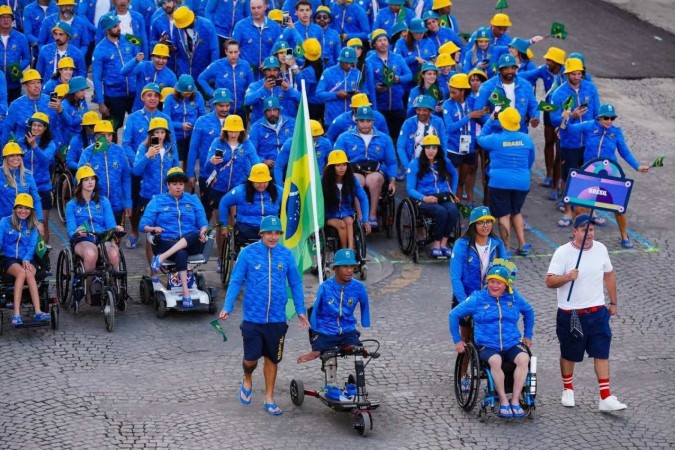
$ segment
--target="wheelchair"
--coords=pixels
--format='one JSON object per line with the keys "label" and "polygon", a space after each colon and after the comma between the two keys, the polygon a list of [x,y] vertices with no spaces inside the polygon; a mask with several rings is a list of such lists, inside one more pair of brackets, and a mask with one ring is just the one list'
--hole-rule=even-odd
{"label": "wheelchair", "polygon": [[228,287],[231,274],[239,253],[241,249],[257,241],[258,240],[243,240],[236,237],[236,229],[230,231],[230,233],[227,239],[223,244],[223,247],[220,256],[222,263],[221,274],[221,280],[224,290]]}
{"label": "wheelchair", "polygon": [[[330,278],[331,274],[331,266],[333,262],[335,253],[341,248],[338,233],[336,229],[327,225],[319,231],[319,237],[321,245],[321,260],[322,258],[324,280]],[[366,235],[362,225],[359,220],[354,219],[354,238],[356,258],[358,265],[355,271],[359,274],[360,280],[365,281],[367,278],[367,266]],[[312,270],[315,275],[318,274],[318,267]],[[310,242],[314,241],[312,235]]]}
{"label": "wheelchair", "polygon": [[[329,390],[325,387],[319,390],[305,389],[302,381],[298,379],[293,379],[290,384],[290,396],[294,405],[301,406],[306,395],[320,399],[325,405],[337,412],[351,412],[353,416],[353,426],[361,436],[368,437],[373,427],[371,412],[380,406],[379,401],[370,399],[366,387],[365,368],[372,359],[376,359],[380,356],[378,352],[380,345],[378,341],[373,339],[362,340],[360,346],[335,347],[319,355],[322,363],[321,371],[325,374],[325,386],[334,386]],[[355,373],[347,376],[343,389],[337,388],[337,366],[338,358],[344,358],[354,356]],[[369,350],[371,346],[375,346],[374,351]]]}
{"label": "wheelchair", "polygon": [[[480,421],[485,421],[489,415],[499,417],[500,402],[494,384],[488,362],[479,361],[478,349],[474,343],[467,343],[465,352],[457,355],[454,372],[454,390],[457,401],[462,409],[468,412],[472,411],[478,401],[478,397],[481,386],[481,380],[485,380],[486,384],[484,388],[484,398],[481,403],[478,415]],[[536,406],[537,374],[536,375],[537,358],[532,356],[528,347],[527,352],[530,357],[529,370],[520,397],[520,404],[528,418],[534,418]],[[505,376],[504,384],[507,395],[512,394],[513,384],[513,373],[515,369],[515,364],[508,362],[503,362],[502,366]],[[468,357],[468,365],[465,373],[463,374],[464,359]]]}
{"label": "wheelchair", "polygon": [[[387,189],[387,184],[385,183],[382,188],[382,191],[378,201],[377,213],[378,225],[377,229],[373,229],[373,232],[382,231],[384,232],[387,239],[391,239],[393,235],[394,223],[396,210],[395,195],[390,193]],[[364,187],[368,196],[369,196],[368,188]],[[364,214],[368,214],[366,211]]]}
{"label": "wheelchair", "polygon": [[194,307],[187,309],[182,306],[182,284],[174,263],[168,260],[162,263],[163,270],[167,272],[166,283],[162,283],[158,278],[154,283],[151,277],[144,275],[140,282],[140,298],[142,304],[153,304],[157,318],[162,319],[169,310],[182,311],[206,311],[210,314],[215,314],[217,310],[215,302],[217,297],[217,289],[206,286],[206,282],[203,274],[196,270],[198,266],[208,263],[215,241],[215,230],[208,235],[201,253],[188,256],[188,286]]}
{"label": "wheelchair", "polygon": [[[397,210],[395,224],[396,222],[397,237],[399,249],[406,255],[411,256],[414,263],[419,263],[420,253],[425,249],[433,242],[432,233],[435,225],[435,221],[421,212],[418,206],[418,202],[409,198],[405,198],[399,205]],[[461,237],[461,228],[459,216],[455,228],[450,237],[449,242],[450,244]],[[447,259],[442,256],[437,259]]]}
{"label": "wheelchair", "polygon": [[[115,311],[125,311],[126,304],[129,299],[127,281],[127,266],[122,248],[118,245],[119,257],[119,270],[114,270],[109,260],[105,242],[117,242],[127,233],[108,230],[100,233],[87,233],[94,237],[98,248],[98,258],[95,270],[91,272],[85,272],[83,260],[70,247],[66,247],[59,253],[57,261],[56,284],[57,297],[61,305],[72,310],[75,315],[79,314],[82,299],[86,299],[88,291],[90,295],[89,306],[100,307],[104,315],[105,327],[108,332],[112,332],[115,324]],[[88,277],[92,277],[92,282],[87,282]]]}
{"label": "wheelchair", "polygon": [[[36,275],[41,310],[50,314],[52,320],[43,322],[26,321],[21,325],[16,326],[16,328],[35,328],[51,326],[52,330],[57,330],[59,326],[59,306],[57,300],[49,297],[49,282],[47,278],[51,275],[50,270],[49,249],[43,256],[43,257],[37,260]],[[4,321],[5,309],[10,311],[13,310],[14,279],[10,274],[6,274],[0,266],[0,336],[4,330]],[[33,316],[34,312],[28,286],[24,284],[21,300],[22,305],[27,307],[28,316]]]}
{"label": "wheelchair", "polygon": [[52,189],[53,203],[56,207],[58,215],[63,224],[65,223],[66,217],[66,206],[72,197],[74,188],[74,182],[73,175],[70,170],[66,165],[61,155],[58,152],[55,159],[56,160],[52,177]]}

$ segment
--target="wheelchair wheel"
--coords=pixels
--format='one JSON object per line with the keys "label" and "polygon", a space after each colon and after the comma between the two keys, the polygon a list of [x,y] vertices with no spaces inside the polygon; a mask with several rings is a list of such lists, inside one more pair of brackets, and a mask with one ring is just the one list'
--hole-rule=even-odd
{"label": "wheelchair wheel", "polygon": [[214,288],[208,288],[207,292],[209,298],[208,313],[212,315],[216,313],[217,311],[216,301],[217,295],[217,290]]}
{"label": "wheelchair wheel", "polygon": [[366,260],[367,256],[366,234],[361,223],[357,220],[355,220],[354,225],[354,242],[356,250],[357,261],[360,263]]}
{"label": "wheelchair wheel", "polygon": [[155,304],[156,314],[157,318],[161,319],[165,317],[167,311],[167,307],[166,300],[163,293],[159,292],[155,292]]}
{"label": "wheelchair wheel", "polygon": [[116,276],[114,281],[116,290],[117,307],[119,311],[124,311],[126,308],[126,301],[128,298],[127,273],[127,267],[125,257],[122,249],[119,249],[119,275]]}
{"label": "wheelchair wheel", "polygon": [[152,284],[152,280],[149,277],[145,276],[141,279],[140,286],[140,299],[142,304],[152,304],[154,297],[154,289]]}
{"label": "wheelchair wheel", "polygon": [[58,299],[61,305],[68,305],[72,297],[73,283],[74,276],[73,271],[73,260],[70,248],[64,248],[59,254],[57,261],[56,284],[56,291]]}
{"label": "wheelchair wheel", "polygon": [[370,412],[366,411],[356,410],[354,414],[353,426],[362,437],[367,437],[370,433],[372,429],[372,418]]}
{"label": "wheelchair wheel", "polygon": [[387,239],[391,239],[393,234],[393,228],[395,220],[395,197],[387,192],[381,200],[380,207],[381,205],[382,226],[385,232]]}
{"label": "wheelchair wheel", "polygon": [[109,332],[113,331],[115,323],[116,298],[114,290],[110,287],[106,287],[103,292],[102,299],[103,310],[106,330]]}
{"label": "wheelchair wheel", "polygon": [[220,256],[222,264],[221,273],[221,281],[224,288],[227,289],[232,270],[236,256],[236,244],[234,239],[233,232],[231,232],[229,237],[223,245],[223,248]]}
{"label": "wheelchair wheel", "polygon": [[[454,386],[455,396],[461,408],[467,412],[473,409],[477,401],[480,390],[481,373],[478,352],[473,343],[467,343],[465,352],[457,355],[454,373]],[[463,368],[466,358],[468,358],[467,372],[463,374]]]}
{"label": "wheelchair wheel", "polygon": [[66,173],[61,173],[57,182],[56,187],[55,196],[57,213],[62,222],[65,223],[66,216],[65,215],[66,206],[72,197],[73,188],[72,187],[72,179],[66,168]]}
{"label": "wheelchair wheel", "polygon": [[395,220],[397,232],[397,237],[399,248],[404,254],[409,255],[411,254],[415,246],[416,232],[416,217],[414,205],[412,203],[409,199],[405,199],[399,204]]}
{"label": "wheelchair wheel", "polygon": [[300,380],[292,379],[290,386],[290,396],[292,401],[294,405],[299,406],[303,404],[305,394],[304,393],[304,383]]}

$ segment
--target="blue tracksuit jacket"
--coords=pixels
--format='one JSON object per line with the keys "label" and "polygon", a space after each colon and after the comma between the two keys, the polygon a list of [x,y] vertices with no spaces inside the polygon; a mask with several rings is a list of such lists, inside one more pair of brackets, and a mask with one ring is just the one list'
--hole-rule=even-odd
{"label": "blue tracksuit jacket", "polygon": [[31,261],[34,256],[34,252],[38,239],[39,232],[36,227],[29,229],[26,220],[19,220],[19,230],[15,229],[11,223],[11,216],[3,217],[0,221],[0,246],[3,256],[7,258],[13,258],[26,261]]}
{"label": "blue tracksuit jacket", "polygon": [[520,131],[507,131],[495,132],[501,127],[496,121],[491,119],[486,124],[477,140],[480,147],[489,153],[489,187],[527,191],[530,189],[530,170],[535,160],[535,146],[529,135]]}
{"label": "blue tracksuit jacket", "polygon": [[32,172],[25,170],[22,183],[19,169],[10,169],[10,173],[13,179],[16,183],[16,187],[11,187],[0,165],[0,217],[5,217],[11,215],[14,207],[14,203],[16,196],[20,193],[24,193],[29,194],[33,198],[34,208],[37,218],[41,221],[43,217],[41,200],[38,191]]}
{"label": "blue tracksuit jacket", "polygon": [[275,22],[266,17],[264,24],[261,28],[254,26],[252,17],[248,17],[236,23],[233,34],[233,38],[239,42],[241,46],[241,58],[249,63],[255,75],[258,75],[258,71],[264,59],[269,56],[272,48],[275,43],[283,37],[283,32],[280,26]]}
{"label": "blue tracksuit jacket", "polygon": [[147,138],[148,129],[151,119],[156,118],[164,118],[168,123],[172,123],[170,117],[158,110],[153,113],[144,108],[134,112],[128,116],[123,131],[122,143],[130,168],[134,163],[137,149]]}
{"label": "blue tracksuit jacket", "polygon": [[251,122],[255,122],[264,117],[262,105],[267,97],[276,96],[279,100],[283,112],[290,112],[294,115],[297,110],[301,95],[299,91],[292,87],[285,91],[280,87],[273,87],[270,91],[264,87],[265,79],[261,79],[250,85],[246,92],[244,101],[245,105],[252,107],[251,118]]}
{"label": "blue tracksuit jacket", "polygon": [[[475,246],[470,246],[468,237],[462,237],[454,243],[450,266],[450,278],[453,294],[461,304],[470,295],[475,291],[479,291],[485,287],[485,281],[483,273],[487,274],[487,267],[481,269],[481,259]],[[489,253],[488,266],[496,258],[506,258],[506,251],[503,242],[498,238],[488,237],[487,252]]]}
{"label": "blue tracksuit jacket", "polygon": [[219,205],[219,219],[221,223],[228,223],[228,213],[230,207],[236,206],[236,222],[258,227],[263,217],[271,215],[279,216],[283,194],[283,187],[277,184],[277,198],[273,202],[268,191],[258,192],[254,192],[253,202],[249,203],[246,198],[246,189],[245,184],[240,184],[223,196]]}
{"label": "blue tracksuit jacket", "polygon": [[370,143],[367,147],[364,140],[359,135],[357,128],[341,134],[334,145],[334,149],[343,149],[347,155],[348,159],[352,164],[360,162],[373,161],[377,161],[385,167],[381,168],[388,177],[395,177],[398,172],[396,154],[393,145],[392,139],[378,130],[373,129],[373,136]]}
{"label": "blue tracksuit jacket", "polygon": [[312,330],[327,335],[336,336],[355,331],[357,322],[354,315],[357,305],[360,307],[361,323],[364,328],[370,327],[369,299],[365,284],[357,280],[353,279],[344,285],[338,282],[334,276],[322,283],[319,287],[310,320]]}
{"label": "blue tracksuit jacket", "polygon": [[[386,61],[387,67],[396,75],[400,78],[399,82],[393,85],[383,93],[377,93],[374,109],[381,111],[395,111],[404,109],[404,103],[405,87],[412,81],[413,75],[410,69],[402,56],[391,51],[389,51]],[[375,86],[379,83],[383,83],[383,71],[385,63],[376,53],[372,53],[366,60],[368,77],[367,84],[370,92],[375,92]]]}
{"label": "blue tracksuit jacket", "polygon": [[457,189],[458,181],[458,174],[455,168],[447,157],[445,160],[447,173],[450,177],[450,180],[441,178],[438,172],[437,163],[433,164],[430,172],[423,175],[421,179],[418,179],[419,167],[419,158],[414,158],[408,166],[406,178],[406,187],[408,195],[413,199],[421,201],[424,196],[436,194],[440,194],[452,192],[454,193]]}
{"label": "blue tracksuit jacket", "polygon": [[[515,104],[509,105],[515,107],[521,115],[521,132],[527,133],[528,127],[528,121],[533,118],[539,118],[539,113],[537,110],[538,103],[534,94],[533,88],[531,84],[517,75],[514,77],[515,89]],[[502,96],[506,97],[502,82],[499,76],[495,76],[490,79],[481,85],[477,98],[473,106],[474,110],[480,110],[489,105],[492,112],[495,108],[488,100],[493,91],[497,90]]]}
{"label": "blue tracksuit jacket", "polygon": [[164,229],[161,235],[161,239],[172,240],[179,239],[189,233],[197,233],[203,228],[208,226],[205,211],[199,198],[195,195],[187,193],[183,193],[178,199],[168,193],[156,194],[147,205],[140,222],[139,227],[142,231],[146,226],[155,227],[160,227]]}
{"label": "blue tracksuit jacket", "polygon": [[143,108],[143,103],[140,95],[143,87],[149,83],[153,82],[158,84],[161,89],[168,87],[172,87],[177,83],[177,78],[175,74],[169,67],[168,63],[162,70],[158,71],[152,61],[143,61],[139,63],[135,57],[127,62],[121,70],[121,74],[126,77],[135,78],[135,85],[140,88],[136,92],[136,97],[134,103],[134,111]]}
{"label": "blue tracksuit jacket", "polygon": [[259,159],[263,161],[268,160],[276,161],[283,145],[287,140],[292,138],[295,121],[294,119],[280,115],[277,124],[271,125],[264,117],[257,121],[251,126],[248,139],[257,152]]}
{"label": "blue tracksuit jacket", "polygon": [[249,86],[254,83],[254,76],[251,67],[249,63],[240,59],[234,67],[232,65],[226,57],[213,62],[203,71],[199,74],[198,81],[199,84],[208,97],[212,96],[215,89],[222,88],[227,88],[231,94],[234,101],[231,107],[231,113],[240,112],[244,109],[244,100],[246,91]]}
{"label": "blue tracksuit jacket", "polygon": [[[245,182],[248,177],[252,166],[260,162],[254,146],[248,140],[234,148],[231,148],[228,143],[220,140],[220,138],[215,138],[210,145],[205,164],[200,170],[200,175],[204,178],[208,178],[214,170],[217,171],[217,176],[215,181],[211,188],[217,191],[224,193]],[[216,150],[222,150],[223,154],[223,161],[216,166],[212,165],[210,161],[215,154]]]}
{"label": "blue tracksuit jacket", "polygon": [[66,225],[69,238],[74,239],[78,227],[86,223],[92,232],[97,233],[112,229],[117,225],[111,205],[108,199],[104,196],[100,196],[98,203],[93,200],[80,204],[76,198],[71,199],[66,206]]}
{"label": "blue tracksuit jacket", "polygon": [[213,113],[209,113],[197,119],[193,129],[187,160],[186,175],[191,178],[195,176],[195,166],[199,160],[200,174],[200,178],[207,178],[209,173],[204,170],[207,160],[209,149],[214,139],[219,138],[222,125],[220,119]]}
{"label": "blue tracksuit jacket", "polygon": [[584,147],[583,135],[576,133],[571,133],[569,125],[577,124],[583,121],[591,121],[596,118],[600,105],[599,95],[594,84],[588,81],[582,79],[578,91],[572,88],[566,81],[553,91],[551,98],[551,103],[558,107],[558,111],[552,111],[550,116],[553,127],[559,127],[562,121],[562,105],[571,95],[573,98],[572,110],[584,103],[587,105],[588,110],[582,117],[578,119],[570,117],[568,120],[568,127],[565,129],[560,129],[560,147],[571,149]]}
{"label": "blue tracksuit jacket", "polygon": [[617,127],[613,125],[608,128],[603,127],[598,120],[594,120],[576,124],[568,125],[571,133],[581,134],[585,143],[584,162],[599,158],[608,159],[613,161],[617,161],[616,154],[617,149],[621,156],[633,169],[638,170],[639,163],[630,150],[625,141],[621,128]]}
{"label": "blue tracksuit jacket", "polygon": [[219,58],[219,54],[218,39],[214,25],[208,20],[202,17],[196,17],[193,29],[198,37],[190,49],[187,32],[186,29],[177,30],[173,37],[173,45],[177,49],[176,58],[178,75],[187,74],[192,75],[195,80],[207,66]]}
{"label": "blue tracksuit jacket", "polygon": [[172,133],[176,140],[191,136],[192,132],[183,130],[183,122],[191,123],[194,127],[197,118],[205,114],[206,109],[204,99],[201,93],[197,91],[193,100],[186,99],[182,97],[178,101],[174,95],[168,96],[165,100],[163,108],[163,113],[170,116],[173,127]]}
{"label": "blue tracksuit jacket", "polygon": [[114,43],[107,38],[103,38],[96,46],[93,53],[92,62],[92,78],[94,86],[94,93],[93,102],[99,104],[104,102],[104,95],[110,97],[122,97],[135,94],[137,90],[136,78],[132,76],[123,76],[122,69],[125,64],[134,58],[138,52],[138,47],[134,46],[124,39],[120,39],[117,43]]}
{"label": "blue tracksuit jacket", "polygon": [[342,91],[352,92],[358,90],[361,80],[361,73],[356,69],[352,68],[346,74],[339,64],[325,69],[316,87],[316,99],[320,102],[325,103],[324,123],[330,124],[339,115],[346,112],[351,111],[350,102],[352,96],[342,99],[337,97],[337,92]]}
{"label": "blue tracksuit jacket", "polygon": [[159,154],[150,159],[146,156],[147,148],[145,144],[141,144],[137,151],[132,172],[133,174],[142,178],[141,183],[140,196],[146,199],[151,199],[154,195],[163,193],[167,191],[166,181],[165,181],[168,170],[174,167],[179,167],[178,152],[173,142],[165,142],[165,153],[163,159]]}
{"label": "blue tracksuit jacket", "polygon": [[425,125],[424,133],[419,139],[419,145],[416,145],[416,135],[418,131],[419,121],[416,115],[405,120],[401,128],[400,134],[397,143],[397,154],[402,165],[405,169],[412,159],[416,158],[422,150],[421,145],[421,138],[427,135],[435,135],[439,137],[441,143],[439,151],[439,154],[444,154],[445,145],[447,141],[446,130],[442,119],[432,114],[429,123]]}
{"label": "blue tracksuit jacket", "polygon": [[[336,117],[330,125],[326,134],[326,135],[331,142],[335,142],[341,133],[351,130],[356,127],[356,122],[352,111],[348,111]],[[374,123],[375,128],[384,134],[389,134],[388,126],[385,118],[378,110],[372,110],[375,118]]]}
{"label": "blue tracksuit jacket", "polygon": [[123,148],[115,143],[110,143],[107,151],[94,152],[94,145],[92,145],[84,149],[79,161],[79,168],[88,163],[97,175],[101,194],[109,199],[112,207],[113,211],[118,212],[124,209],[132,207],[131,192],[131,168]]}

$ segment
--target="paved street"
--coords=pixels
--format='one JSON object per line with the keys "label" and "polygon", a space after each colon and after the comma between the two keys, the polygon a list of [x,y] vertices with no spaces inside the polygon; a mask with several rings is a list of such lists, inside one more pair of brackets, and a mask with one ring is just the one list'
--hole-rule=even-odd
{"label": "paved street", "polygon": [[[563,448],[596,449],[623,448],[674,448],[675,438],[672,415],[675,336],[672,325],[675,309],[668,295],[675,265],[673,194],[675,190],[675,164],[670,147],[675,140],[675,80],[663,78],[631,80],[621,78],[672,76],[673,36],[659,32],[670,43],[660,71],[646,70],[650,54],[632,54],[639,67],[603,60],[604,47],[626,54],[618,26],[652,33],[650,27],[623,13],[613,20],[607,5],[573,0],[569,4],[586,5],[597,15],[583,19],[571,14],[562,22],[584,39],[569,47],[585,52],[603,101],[615,103],[626,140],[640,162],[649,164],[657,155],[666,154],[665,167],[642,174],[626,172],[636,180],[628,210],[633,250],[622,250],[613,216],[606,215],[608,226],[596,229],[596,238],[606,243],[618,274],[619,310],[612,322],[614,336],[611,358],[611,391],[629,406],[624,413],[602,414],[597,411],[598,390],[591,360],[577,366],[575,374],[576,408],[560,406],[561,385],[555,329],[555,292],[544,286],[544,278],[553,249],[569,240],[571,231],[555,227],[560,214],[546,198],[549,191],[538,186],[544,167],[542,151],[538,152],[531,190],[523,213],[533,228],[526,236],[534,246],[533,257],[515,259],[519,269],[517,287],[537,310],[533,352],[539,359],[537,411],[534,420],[479,422],[476,412],[465,413],[457,406],[452,389],[455,354],[449,338],[447,319],[451,296],[447,262],[426,259],[415,265],[398,250],[395,239],[388,240],[380,234],[368,238],[371,259],[367,283],[371,299],[372,328],[361,336],[380,340],[382,357],[367,365],[368,389],[383,405],[373,413],[374,433],[364,441],[352,428],[350,415],[332,412],[316,399],[307,398],[302,407],[292,406],[287,389],[292,378],[303,379],[307,388],[321,387],[323,379],[318,360],[299,366],[294,359],[309,349],[306,332],[291,322],[277,382],[276,399],[285,414],[279,417],[268,416],[261,407],[264,393],[261,369],[254,374],[253,405],[240,406],[237,395],[241,376],[242,345],[238,325],[241,319],[241,303],[224,327],[229,339],[225,344],[209,325],[214,316],[203,313],[169,314],[162,320],[156,318],[151,307],[139,303],[138,281],[147,270],[143,248],[125,253],[130,269],[129,283],[134,300],[117,318],[114,333],[105,332],[102,312],[85,306],[77,317],[62,309],[60,330],[13,330],[5,318],[5,332],[0,338],[0,449],[69,449],[346,448],[354,445],[385,449],[458,448]],[[513,6],[515,29],[512,35],[533,35],[536,21],[550,28],[551,16],[539,3],[560,7],[561,3],[527,0]],[[474,28],[483,16],[469,10],[469,3],[481,6],[489,19],[494,0],[459,3],[454,13],[467,16],[465,29]],[[53,213],[52,262],[54,269],[65,231]],[[307,304],[312,303],[317,281],[306,275]],[[210,285],[219,286],[213,261],[204,267]],[[596,34],[595,22],[606,21],[609,31]],[[543,148],[542,131],[532,132],[539,149]],[[620,67],[635,69],[627,76]],[[540,58],[545,49],[534,51]]]}

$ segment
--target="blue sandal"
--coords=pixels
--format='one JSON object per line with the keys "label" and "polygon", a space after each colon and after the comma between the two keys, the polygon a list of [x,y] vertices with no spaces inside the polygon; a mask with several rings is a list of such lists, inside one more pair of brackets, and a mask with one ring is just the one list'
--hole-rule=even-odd
{"label": "blue sandal", "polygon": [[[526,412],[522,409],[520,405],[513,405],[513,403],[510,407],[512,412],[512,417],[517,418],[522,418],[526,416]],[[500,410],[501,412],[501,407]]]}
{"label": "blue sandal", "polygon": [[37,322],[51,321],[51,317],[50,314],[42,312],[35,314],[34,319]]}
{"label": "blue sandal", "polygon": [[263,407],[268,414],[275,416],[281,415],[284,411],[278,407],[276,403],[272,402],[274,403],[264,403]]}
{"label": "blue sandal", "polygon": [[239,400],[241,404],[247,405],[251,404],[252,400],[252,384],[250,389],[246,390],[244,386],[244,382],[243,380],[240,387]]}
{"label": "blue sandal", "polygon": [[125,248],[130,250],[138,248],[137,247],[139,237],[137,237],[129,236],[125,245]]}
{"label": "blue sandal", "polygon": [[182,300],[182,307],[185,309],[190,309],[194,307],[191,297],[183,297]]}
{"label": "blue sandal", "polygon": [[15,315],[17,316],[12,315],[11,322],[11,323],[13,327],[17,327],[23,325],[23,322],[20,315]]}
{"label": "blue sandal", "polygon": [[507,404],[508,405],[500,405],[499,414],[500,417],[505,418],[512,418],[513,416],[513,411],[512,413],[511,405]]}

